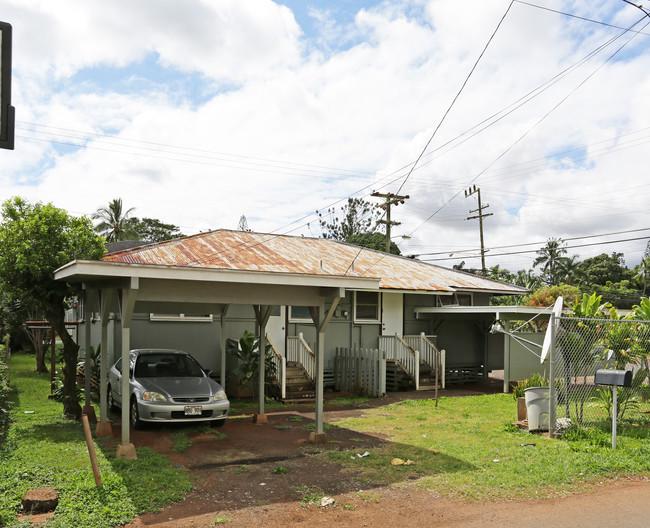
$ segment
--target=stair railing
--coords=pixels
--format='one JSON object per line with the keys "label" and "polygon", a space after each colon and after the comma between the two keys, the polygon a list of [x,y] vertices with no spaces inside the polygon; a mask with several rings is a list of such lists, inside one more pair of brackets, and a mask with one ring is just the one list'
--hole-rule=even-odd
{"label": "stair railing", "polygon": [[286,358],[281,355],[274,344],[270,338],[267,333],[266,338],[267,342],[271,345],[272,355],[272,360],[275,366],[277,380],[280,386],[281,393],[281,397],[283,400],[286,399]]}
{"label": "stair railing", "polygon": [[315,356],[309,345],[304,339],[303,333],[299,333],[298,337],[287,337],[287,361],[300,364],[313,383],[315,379],[316,361]]}
{"label": "stair railing", "polygon": [[421,362],[428,366],[435,374],[435,384],[443,389],[445,388],[445,358],[446,354],[444,350],[440,350],[431,339],[435,336],[427,336],[423,331],[420,335],[414,336],[405,336],[404,339],[413,349],[419,350],[421,354],[420,358]]}
{"label": "stair railing", "polygon": [[416,386],[416,390],[419,389],[419,377],[420,355],[419,351],[410,346],[397,332],[394,336],[379,336],[379,349],[386,352],[386,359],[389,361],[394,361],[399,364],[402,368],[413,380]]}

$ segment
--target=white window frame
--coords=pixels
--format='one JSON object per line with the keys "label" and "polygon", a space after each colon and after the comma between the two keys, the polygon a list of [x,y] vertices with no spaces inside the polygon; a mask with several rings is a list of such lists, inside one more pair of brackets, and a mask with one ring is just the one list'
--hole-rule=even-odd
{"label": "white window frame", "polygon": [[381,301],[382,297],[380,292],[376,291],[363,291],[359,293],[369,293],[377,295],[377,312],[376,310],[377,317],[374,319],[359,318],[357,315],[357,291],[354,291],[353,314],[354,324],[381,324],[380,316],[381,318]]}
{"label": "white window frame", "polygon": [[[291,306],[288,306],[289,314],[289,322],[292,323],[313,323],[313,319],[312,319],[310,314],[309,317],[294,317],[293,314],[293,310],[294,306],[289,305]],[[298,306],[295,307],[300,308],[307,308],[308,310],[308,307]]]}
{"label": "white window frame", "polygon": [[150,321],[155,322],[184,322],[207,323],[212,323],[214,318],[212,314],[206,315],[197,315],[175,314],[164,314],[150,313],[149,316]]}
{"label": "white window frame", "polygon": [[[474,306],[473,299],[473,292],[456,292],[451,295],[438,295],[437,297],[438,301],[436,305],[441,307],[454,306]],[[468,296],[470,301],[470,305],[461,305],[458,299],[458,295],[463,296]],[[451,299],[452,302],[446,304],[442,303],[443,299]]]}

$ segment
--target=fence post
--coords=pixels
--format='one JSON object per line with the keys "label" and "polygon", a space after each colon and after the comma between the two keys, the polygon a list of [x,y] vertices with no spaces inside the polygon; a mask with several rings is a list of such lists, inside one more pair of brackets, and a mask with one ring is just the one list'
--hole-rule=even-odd
{"label": "fence post", "polygon": [[[551,435],[555,432],[556,426],[556,399],[554,377],[554,368],[553,368],[555,357],[554,358],[556,333],[555,331],[556,319],[555,313],[551,313],[549,324],[550,326],[550,334],[549,363],[549,434]],[[558,323],[562,320],[560,319]]]}
{"label": "fence post", "polygon": [[379,395],[383,397],[386,393],[386,352],[379,351],[378,349],[379,357]]}
{"label": "fence post", "polygon": [[286,399],[286,363],[287,361],[285,356],[282,356],[281,359],[281,396],[283,400]]}
{"label": "fence post", "polygon": [[446,352],[444,349],[440,351],[441,363],[442,386],[442,390],[446,388]]}

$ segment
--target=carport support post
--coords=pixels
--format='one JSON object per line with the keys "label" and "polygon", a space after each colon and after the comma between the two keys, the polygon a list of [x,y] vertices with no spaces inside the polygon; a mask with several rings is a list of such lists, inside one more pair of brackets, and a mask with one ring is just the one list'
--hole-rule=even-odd
{"label": "carport support post", "polygon": [[91,289],[85,284],[83,285],[84,295],[84,348],[85,352],[84,365],[84,406],[82,411],[87,417],[90,422],[97,423],[96,413],[91,401],[91,369],[90,364],[91,362],[90,351],[92,316],[94,306],[97,298],[96,291]]}
{"label": "carport support post", "polygon": [[264,407],[265,393],[265,363],[266,355],[265,351],[266,347],[266,326],[272,311],[272,306],[254,306],[255,311],[260,333],[259,345],[260,349],[259,354],[258,394],[259,398],[258,405],[258,412],[254,418],[254,423],[265,423],[267,420]]}
{"label": "carport support post", "polygon": [[139,282],[137,277],[130,278],[130,287],[121,290],[120,307],[122,330],[122,370],[121,399],[122,403],[121,408],[121,443],[117,449],[116,458],[127,459],[137,459],[137,456],[134,444],[130,443],[129,416],[130,409],[129,392],[130,364],[129,360],[130,342],[130,328]]}
{"label": "carport support post", "polygon": [[339,297],[335,297],[327,313],[325,311],[325,305],[323,297],[318,307],[310,307],[310,312],[317,331],[316,362],[315,399],[315,405],[316,431],[310,434],[310,441],[317,443],[325,440],[323,420],[324,410],[324,367],[325,345],[325,332],[330,321],[344,293],[343,291]]}
{"label": "carport support post", "polygon": [[220,316],[220,348],[221,352],[220,373],[220,383],[223,390],[226,390],[226,367],[227,369],[226,360],[226,337],[225,328],[226,318],[229,308],[230,304],[224,304]]}
{"label": "carport support post", "polygon": [[[509,320],[503,321],[504,333],[504,368],[503,393],[509,393],[510,389],[509,381],[510,373],[510,336],[508,335],[509,329]],[[497,314],[497,319],[498,321],[499,314]]]}
{"label": "carport support post", "polygon": [[100,419],[97,424],[96,433],[96,437],[112,436],[112,430],[111,425],[108,419],[107,398],[107,382],[108,360],[108,324],[110,313],[110,304],[114,293],[112,289],[101,289],[100,294],[101,326],[101,347],[100,370]]}

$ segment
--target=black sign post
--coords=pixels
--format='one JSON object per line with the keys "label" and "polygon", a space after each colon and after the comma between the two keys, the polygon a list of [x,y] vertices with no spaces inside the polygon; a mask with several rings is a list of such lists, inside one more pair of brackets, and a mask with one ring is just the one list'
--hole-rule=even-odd
{"label": "black sign post", "polygon": [[4,22],[0,22],[0,148],[14,150],[14,144],[15,116],[15,110],[11,103],[12,57],[12,26]]}

